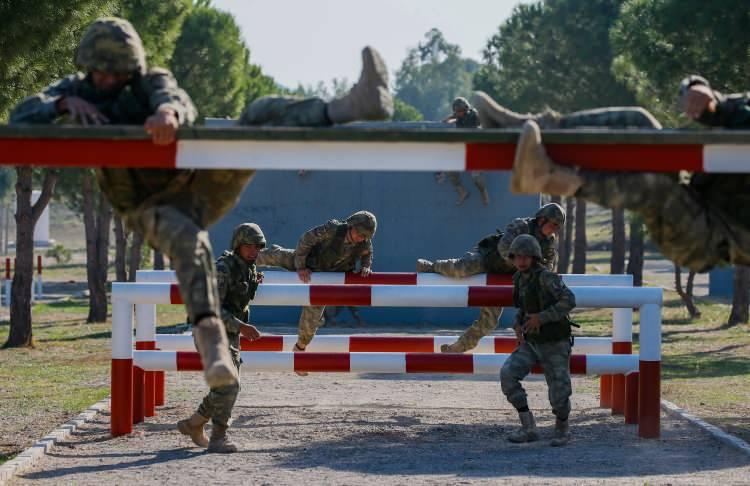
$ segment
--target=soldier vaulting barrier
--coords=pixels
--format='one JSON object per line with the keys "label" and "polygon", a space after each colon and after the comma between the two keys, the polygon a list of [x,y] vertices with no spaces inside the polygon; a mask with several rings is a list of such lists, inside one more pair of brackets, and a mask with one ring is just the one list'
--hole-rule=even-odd
{"label": "soldier vaulting barrier", "polygon": [[[511,245],[517,236],[524,234],[532,235],[542,247],[541,264],[553,271],[557,257],[554,233],[565,224],[565,210],[557,204],[552,203],[542,206],[533,217],[516,219],[507,225],[504,230],[487,236],[478,242],[476,246],[459,258],[431,261],[418,258],[416,267],[418,272],[432,272],[451,277],[460,278],[483,273],[513,274],[516,270],[513,264],[510,254]],[[501,307],[481,307],[479,318],[469,327],[455,343],[441,347],[443,352],[463,352],[474,348],[482,337],[488,335],[497,327],[502,311]]]}
{"label": "soldier vaulting barrier", "polygon": [[[205,228],[219,219],[235,205],[241,192],[254,175],[254,170],[134,169],[101,168],[97,172],[100,185],[115,209],[130,228],[143,234],[150,245],[168,256],[175,268],[199,352],[204,363],[205,378],[210,387],[237,386],[237,371],[230,354],[225,328],[220,318],[220,299],[211,247]],[[128,20],[117,18],[101,18],[92,23],[83,35],[76,57],[76,63],[83,71],[53,83],[41,92],[23,100],[10,115],[11,123],[51,123],[59,120],[87,125],[118,124],[142,124],[156,145],[172,144],[178,126],[192,124],[198,114],[190,98],[181,88],[168,70],[148,66],[140,37]],[[361,77],[349,93],[328,103],[316,98],[305,100],[269,97],[252,102],[241,115],[241,123],[248,125],[304,126],[325,126],[357,120],[373,120],[390,118],[394,105],[389,93],[387,68],[379,54],[368,46],[362,52],[363,64]]]}

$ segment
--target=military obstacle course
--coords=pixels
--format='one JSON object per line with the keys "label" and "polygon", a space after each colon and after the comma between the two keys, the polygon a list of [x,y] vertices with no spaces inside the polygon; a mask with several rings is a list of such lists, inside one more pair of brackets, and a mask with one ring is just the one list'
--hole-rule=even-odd
{"label": "military obstacle course", "polygon": [[[661,289],[627,287],[629,276],[577,276],[564,276],[570,283],[579,307],[615,308],[612,338],[578,338],[571,359],[571,373],[606,376],[602,389],[605,405],[624,415],[626,423],[638,424],[638,435],[645,438],[660,437],[660,393]],[[163,371],[201,371],[202,365],[189,336],[155,335],[155,308],[156,304],[181,304],[182,300],[172,274],[140,272],[137,279],[151,282],[113,283],[112,394],[111,432],[115,436],[131,433],[133,424],[156,414],[155,407],[164,403]],[[485,338],[473,354],[443,354],[435,352],[447,337],[316,336],[305,353],[288,352],[296,336],[268,336],[254,342],[241,341],[243,366],[247,371],[268,372],[435,373],[498,374],[502,364],[514,347],[514,340],[503,337]],[[346,305],[451,307],[456,306],[511,306],[512,288],[506,284],[477,286],[456,284],[456,280],[432,275],[434,284],[309,284],[272,283],[287,278],[284,272],[267,272],[252,305]],[[641,355],[632,355],[632,308],[641,311]],[[413,280],[419,276],[404,279],[405,273],[391,274],[373,274],[374,281]],[[333,279],[347,281],[345,274],[313,274],[312,282]],[[579,286],[589,278],[601,286]],[[475,279],[503,279],[481,275]],[[135,343],[133,339],[134,317],[136,329]]]}

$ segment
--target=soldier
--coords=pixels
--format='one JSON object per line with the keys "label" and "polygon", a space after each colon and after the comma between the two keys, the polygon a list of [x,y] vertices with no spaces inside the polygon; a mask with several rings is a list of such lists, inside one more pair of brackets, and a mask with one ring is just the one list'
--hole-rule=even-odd
{"label": "soldier", "polygon": [[[254,297],[263,275],[256,271],[255,261],[259,253],[266,245],[264,234],[258,225],[253,223],[245,223],[235,227],[231,242],[231,251],[226,251],[217,259],[216,269],[220,306],[220,314],[228,339],[228,349],[238,376],[241,362],[240,353],[240,334],[251,341],[257,339],[261,336],[256,328],[248,323],[250,314],[249,303]],[[201,447],[207,447],[207,452],[224,453],[232,453],[237,451],[237,447],[231,442],[226,433],[233,407],[240,389],[239,383],[212,387],[194,414],[189,418],[178,422],[177,427],[182,434],[190,436],[194,443]],[[203,427],[210,419],[212,423],[211,438],[207,440]]]}
{"label": "soldier", "polygon": [[[262,251],[257,262],[259,266],[274,266],[297,272],[300,280],[304,283],[311,282],[311,272],[354,272],[358,259],[360,264],[359,273],[364,277],[370,276],[373,257],[372,239],[376,231],[377,223],[376,217],[368,211],[358,211],[342,222],[335,219],[307,231],[300,237],[296,249],[292,250],[275,245]],[[325,306],[309,306],[303,308],[299,321],[298,339],[294,348],[296,352],[303,352],[322,323]]]}
{"label": "soldier", "polygon": [[521,428],[509,435],[508,439],[515,443],[537,441],[539,437],[533,415],[528,406],[527,395],[521,383],[535,365],[541,364],[548,387],[549,398],[556,420],[551,446],[561,446],[567,444],[570,438],[568,420],[571,406],[569,398],[572,393],[569,366],[571,347],[571,323],[567,315],[575,306],[575,297],[562,281],[561,277],[541,265],[542,252],[537,240],[530,235],[520,235],[512,243],[510,253],[517,271],[513,277],[513,305],[519,309],[514,327],[519,344],[516,350],[508,357],[501,370],[500,376],[502,392],[519,413]]}
{"label": "soldier", "polygon": [[[433,272],[454,278],[462,278],[482,273],[492,273],[511,274],[515,272],[510,253],[511,244],[518,235],[525,234],[532,235],[543,248],[541,263],[552,271],[556,262],[555,234],[565,221],[565,210],[557,203],[549,203],[540,208],[533,218],[517,218],[505,227],[505,231],[486,236],[461,258],[431,261],[423,259],[417,260],[417,272]],[[455,343],[441,346],[441,352],[460,353],[474,348],[482,337],[488,335],[497,327],[502,311],[501,307],[481,307],[479,318],[463,333]]]}
{"label": "soldier", "polygon": [[[557,164],[548,157],[541,143],[541,136],[538,123],[526,122],[516,150],[511,187],[514,192],[539,193],[580,197],[606,207],[631,209],[642,215],[649,232],[667,258],[696,272],[706,272],[715,266],[725,264],[750,265],[750,188],[750,174],[721,174],[693,173],[686,182],[680,181],[677,174],[653,173],[622,173],[579,170]],[[750,128],[750,98],[748,94],[724,95],[711,89],[707,80],[698,76],[690,76],[681,82],[680,93],[683,110],[687,116],[703,124],[731,128]]]}
{"label": "soldier", "polygon": [[[233,207],[255,171],[218,170],[101,169],[97,173],[101,188],[128,227],[143,234],[150,245],[167,255],[175,267],[182,297],[186,305],[208,384],[212,387],[237,384],[236,372],[229,354],[224,326],[219,318],[219,303],[211,247],[205,228],[217,220]],[[84,34],[76,55],[76,63],[84,71],[55,82],[40,93],[24,99],[11,113],[11,123],[51,123],[62,118],[84,124],[143,124],[155,144],[161,145],[173,143],[178,126],[192,124],[197,114],[189,96],[180,88],[169,71],[158,68],[147,68],[144,49],[137,33],[128,21],[117,18],[101,18],[92,23]],[[387,71],[379,55],[369,47],[362,52],[365,62],[360,80],[348,94],[327,104],[317,99],[294,102],[281,109],[279,103],[257,102],[262,106],[248,107],[255,117],[245,117],[244,122],[286,125],[329,125],[359,118],[382,117],[392,112],[392,101],[387,89]]]}
{"label": "soldier", "polygon": [[[458,97],[452,102],[453,113],[441,121],[448,123],[455,123],[456,128],[479,128],[480,124],[479,115],[476,109],[472,107],[466,99],[462,97]],[[460,172],[442,172],[436,173],[436,178],[440,184],[446,175],[458,194],[457,205],[461,205],[469,196],[469,192],[464,187],[460,179]],[[482,201],[485,206],[489,205],[489,196],[484,177],[480,171],[471,171],[471,177],[480,193]]]}

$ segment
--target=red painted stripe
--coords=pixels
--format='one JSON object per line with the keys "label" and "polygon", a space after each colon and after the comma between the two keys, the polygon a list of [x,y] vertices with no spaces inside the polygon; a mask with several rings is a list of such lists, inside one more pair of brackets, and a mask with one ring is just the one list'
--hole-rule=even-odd
{"label": "red painted stripe", "polygon": [[[551,144],[546,146],[547,151],[552,159],[562,164],[579,166],[583,168],[612,171],[676,172],[680,170],[686,170],[699,172],[703,171],[703,146],[698,144],[669,145],[621,144]],[[515,144],[466,144],[466,170],[512,170],[515,149]]]}
{"label": "red painted stripe", "polygon": [[[571,374],[586,374],[586,355],[571,355],[570,360],[569,368]],[[532,367],[531,373],[536,374],[543,374],[544,372],[543,367],[539,364],[537,364]]]}
{"label": "red painted stripe", "polygon": [[512,306],[512,287],[508,286],[470,286],[468,294],[468,306],[473,307],[503,307]]}
{"label": "red painted stripe", "polygon": [[350,336],[349,347],[349,352],[423,352],[430,353],[434,352],[434,337],[413,336],[399,337],[375,336]]}
{"label": "red painted stripe", "polygon": [[154,145],[150,140],[77,139],[43,139],[21,138],[6,138],[0,141],[0,164],[11,165],[25,165],[67,167],[149,168],[174,168],[176,164],[176,143],[165,146]]}
{"label": "red painted stripe", "polygon": [[632,342],[612,342],[612,354],[632,354]]}
{"label": "red painted stripe", "polygon": [[639,402],[638,414],[639,418],[638,433],[639,437],[644,438],[660,438],[660,397],[661,393],[660,382],[661,361],[639,361]]}
{"label": "red painted stripe", "polygon": [[512,278],[513,278],[512,274],[487,274],[486,279],[486,285],[513,285]]}
{"label": "red painted stripe", "polygon": [[42,273],[42,257],[41,255],[37,255],[37,272],[40,276]]}
{"label": "red painted stripe", "polygon": [[170,303],[173,304],[182,304],[184,303],[180,292],[179,285],[177,284],[171,284],[170,287]]}
{"label": "red painted stripe", "polygon": [[494,337],[494,353],[512,353],[517,347],[517,342],[515,337]]}
{"label": "red painted stripe", "polygon": [[337,285],[312,285],[309,287],[310,303],[312,305],[360,306],[371,306],[371,287],[366,285],[351,285],[347,286]]}
{"label": "red painted stripe", "polygon": [[406,373],[473,373],[473,356],[469,354],[452,354],[430,353],[406,353],[405,357],[406,363]]}
{"label": "red painted stripe", "polygon": [[203,367],[200,356],[198,352],[178,351],[176,353],[176,363],[178,371],[202,371]]}
{"label": "red painted stripe", "polygon": [[309,372],[350,372],[350,357],[349,353],[320,353],[302,352],[300,353],[294,353],[294,371]]}
{"label": "red painted stripe", "polygon": [[415,273],[402,272],[384,273],[373,273],[367,277],[363,277],[359,274],[350,272],[345,274],[345,284],[358,284],[381,285],[417,285],[417,274]]}
{"label": "red painted stripe", "polygon": [[144,393],[145,391],[145,373],[143,369],[137,366],[133,366],[133,424],[137,424],[144,421],[145,413]]}
{"label": "red painted stripe", "polygon": [[626,424],[638,424],[638,398],[639,376],[639,372],[634,372],[626,375],[625,404],[624,418]]}
{"label": "red painted stripe", "polygon": [[133,368],[132,359],[129,358],[125,359],[112,359],[111,366],[111,432],[114,437],[132,433],[133,405],[132,397],[133,395]]}
{"label": "red painted stripe", "polygon": [[241,335],[240,340],[240,345],[241,351],[283,351],[283,337],[276,335],[266,335],[254,341],[251,341]]}

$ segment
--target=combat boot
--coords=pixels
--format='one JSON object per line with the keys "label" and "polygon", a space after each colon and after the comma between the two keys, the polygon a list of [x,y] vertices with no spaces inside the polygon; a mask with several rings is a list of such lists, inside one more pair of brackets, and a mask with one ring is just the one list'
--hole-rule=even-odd
{"label": "combat boot", "polygon": [[538,440],[539,436],[533,415],[531,411],[519,412],[519,417],[522,425],[519,429],[508,435],[508,441],[515,443],[519,443],[532,442]]}
{"label": "combat boot", "polygon": [[565,446],[570,440],[570,436],[569,425],[568,420],[563,421],[557,418],[556,420],[553,439],[550,441],[550,445],[554,447]]}
{"label": "combat boot", "polygon": [[416,263],[416,271],[423,273],[433,273],[434,271],[433,265],[434,265],[432,261],[425,259],[418,259]]}
{"label": "combat boot", "polygon": [[468,350],[465,344],[460,340],[456,341],[456,342],[449,345],[445,344],[441,345],[441,353],[462,353]]}
{"label": "combat boot", "polygon": [[583,184],[583,178],[570,168],[557,164],[548,157],[541,141],[541,134],[538,124],[533,121],[527,121],[523,126],[522,131],[517,144],[511,181],[511,191],[515,193],[535,194],[539,193],[563,196],[573,196]]}
{"label": "combat boot", "polygon": [[204,426],[208,421],[209,419],[203,416],[198,413],[194,413],[189,419],[180,420],[177,424],[177,428],[181,434],[189,436],[196,445],[204,448],[208,446],[209,442],[204,432]]}
{"label": "combat boot", "polygon": [[215,316],[201,318],[193,327],[193,334],[195,343],[200,355],[204,370],[204,374],[207,384],[212,388],[235,385],[238,383],[237,371],[232,361],[229,351],[229,345],[223,323]]}
{"label": "combat boot", "polygon": [[327,115],[332,122],[337,124],[360,120],[378,120],[389,119],[393,114],[393,100],[389,90],[387,68],[380,54],[374,49],[370,47],[365,47],[362,52],[363,65],[361,75],[358,81],[346,95],[327,104]]}
{"label": "combat boot", "polygon": [[211,437],[207,449],[207,453],[234,453],[238,451],[238,449],[236,445],[232,443],[226,432],[228,427],[215,424],[213,424],[212,427]]}

